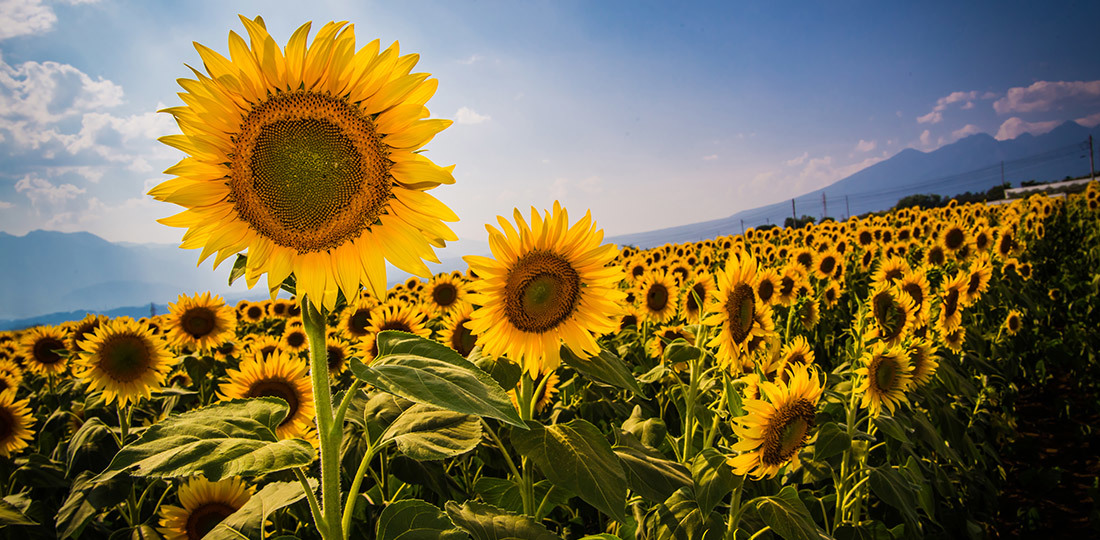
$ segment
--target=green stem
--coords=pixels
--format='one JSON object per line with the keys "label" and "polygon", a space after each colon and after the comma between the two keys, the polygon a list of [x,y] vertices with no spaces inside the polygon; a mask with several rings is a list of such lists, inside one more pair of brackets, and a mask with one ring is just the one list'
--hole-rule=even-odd
{"label": "green stem", "polygon": [[133,408],[132,405],[126,406],[125,414],[123,414],[123,405],[116,403],[117,407],[116,408],[120,424],[121,442],[120,448],[124,446],[128,438],[130,424],[132,419],[132,412]]}
{"label": "green stem", "polygon": [[342,429],[343,424],[346,413],[354,397],[363,384],[362,380],[355,379],[343,398],[336,411],[334,421],[334,426],[339,426],[339,429]]}
{"label": "green stem", "polygon": [[733,491],[730,504],[729,515],[727,523],[727,531],[726,538],[729,540],[734,540],[739,526],[739,521],[742,513],[741,500],[744,483],[744,477],[742,481],[736,485]]}
{"label": "green stem", "polygon": [[340,446],[343,433],[342,426],[335,426],[332,405],[331,387],[328,372],[326,334],[326,317],[324,312],[314,307],[309,299],[303,296],[300,303],[304,330],[308,339],[310,354],[310,370],[320,449],[322,501],[322,511],[328,527],[319,527],[323,538],[330,540],[343,539],[340,511],[341,505],[339,459]]}
{"label": "green stem", "polygon": [[[353,478],[351,486],[349,487],[348,496],[344,506],[342,518],[342,526],[344,538],[346,538],[350,531],[350,525],[357,498],[364,478],[367,472],[369,465],[373,458],[380,450],[386,446],[386,442],[379,444],[368,443],[368,447]],[[385,492],[382,497],[386,497]]]}
{"label": "green stem", "polygon": [[292,469],[302,485],[316,526],[319,531],[327,530],[324,524],[324,516],[320,508],[318,501],[305,473],[302,467],[296,467]]}
{"label": "green stem", "polygon": [[[522,457],[521,462],[522,474],[520,478],[520,486],[525,515],[534,516],[535,508],[533,483],[528,458]],[[534,381],[526,373],[521,376],[518,399],[520,418],[526,422],[532,420],[532,400],[534,393]]]}

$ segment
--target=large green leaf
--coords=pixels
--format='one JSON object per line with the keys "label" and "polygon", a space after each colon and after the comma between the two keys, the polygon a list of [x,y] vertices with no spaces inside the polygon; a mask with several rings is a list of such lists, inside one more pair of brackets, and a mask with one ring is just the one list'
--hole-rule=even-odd
{"label": "large green leaf", "polygon": [[690,486],[679,490],[665,501],[654,506],[646,516],[646,527],[650,532],[649,538],[656,540],[721,540],[725,535],[725,521],[717,512],[703,512],[699,507]]}
{"label": "large green leaf", "polygon": [[130,492],[131,485],[128,479],[115,477],[114,481],[99,483],[94,482],[95,473],[90,471],[81,471],[74,480],[68,496],[58,512],[55,525],[59,538],[78,538],[85,527],[91,519],[104,513],[104,509],[115,506],[123,501]]}
{"label": "large green leaf", "polygon": [[17,507],[4,499],[0,499],[0,526],[17,525],[38,525],[38,523],[28,517]]}
{"label": "large green leaf", "polygon": [[469,500],[461,505],[449,500],[446,504],[446,512],[453,522],[471,534],[475,540],[501,540],[514,538],[524,540],[562,540],[557,536],[530,517],[514,514],[493,506]]}
{"label": "large green leaf", "polygon": [[427,502],[416,499],[407,499],[394,502],[385,507],[378,518],[376,540],[444,540],[468,538],[468,534],[456,527],[442,510]]}
{"label": "large green leaf", "polygon": [[696,455],[691,465],[691,472],[695,487],[695,496],[701,511],[706,514],[713,510],[724,498],[743,482],[743,477],[734,474],[726,456],[712,448],[706,448]]}
{"label": "large green leaf", "polygon": [[257,398],[224,402],[170,417],[146,430],[139,439],[123,448],[96,481],[105,481],[120,473],[127,472],[136,476],[171,478],[189,476],[201,473],[211,481],[230,476],[254,476],[313,463],[315,452],[311,445],[302,439],[278,440],[274,431],[289,410],[286,402],[277,398]]}
{"label": "large green leaf", "polygon": [[644,444],[655,448],[660,446],[665,440],[667,432],[667,427],[661,418],[644,418],[640,404],[635,406],[630,417],[623,421],[622,430],[631,434]]}
{"label": "large green leaf", "polygon": [[522,367],[506,358],[502,357],[493,357],[484,354],[481,346],[476,346],[466,358],[473,363],[480,369],[491,375],[500,385],[503,389],[511,389],[516,387],[524,373]]}
{"label": "large green leaf", "polygon": [[393,440],[402,453],[414,459],[423,461],[438,460],[460,455],[474,449],[479,443],[482,437],[481,422],[477,417],[423,404],[415,404],[404,412],[393,422],[382,436],[381,441]]}
{"label": "large green leaf", "polygon": [[847,433],[841,430],[837,423],[833,422],[828,422],[821,426],[818,432],[816,441],[814,445],[814,461],[823,461],[831,457],[841,454],[846,451],[851,447],[851,439]]}
{"label": "large green leaf", "polygon": [[612,449],[619,458],[627,475],[629,488],[644,498],[653,502],[661,502],[665,500],[679,489],[693,485],[689,470],[677,462],[656,457],[639,448],[628,446],[616,446]]}
{"label": "large green leaf", "polygon": [[598,355],[590,358],[581,358],[565,346],[561,346],[561,360],[582,375],[591,380],[631,391],[638,396],[646,398],[646,396],[632,373],[623,360],[607,349],[602,349]]}
{"label": "large green leaf", "polygon": [[264,522],[271,513],[296,502],[305,497],[305,493],[300,482],[275,482],[265,485],[261,490],[250,497],[248,501],[242,507],[222,521],[203,537],[203,540],[238,540],[242,538],[255,539],[260,539],[264,537],[263,526]]}
{"label": "large green leaf", "polygon": [[868,483],[873,493],[884,502],[898,510],[909,526],[914,530],[919,531],[919,517],[916,511],[917,505],[917,489],[905,477],[892,467],[888,466],[871,468]]}
{"label": "large green leaf", "polygon": [[512,443],[519,452],[534,461],[544,475],[554,483],[576,494],[593,506],[616,519],[623,518],[627,486],[626,475],[617,456],[600,431],[593,425],[582,419],[576,419],[567,423],[547,426],[531,423],[529,431],[512,433]]}
{"label": "large green leaf", "polygon": [[758,497],[746,503],[757,512],[761,519],[777,534],[786,540],[818,540],[822,538],[830,538],[814,522],[810,513],[801,500],[795,487],[788,485],[780,490],[775,496],[766,496]]}
{"label": "large green leaf", "polygon": [[[475,481],[474,490],[485,502],[511,512],[521,513],[523,509],[522,495],[520,491],[520,485],[512,479],[499,478],[484,476]],[[546,517],[555,507],[567,505],[569,500],[573,495],[564,489],[547,480],[541,480],[534,484],[534,494],[537,506],[541,507],[541,512],[537,512],[536,519],[540,520]],[[547,504],[541,504],[545,499]]]}
{"label": "large green leaf", "polygon": [[525,427],[504,389],[489,375],[445,345],[407,333],[394,331],[382,331],[377,338],[379,356],[368,366],[353,358],[351,368],[356,376],[380,389],[416,402],[432,405],[460,413],[496,418],[521,428]]}

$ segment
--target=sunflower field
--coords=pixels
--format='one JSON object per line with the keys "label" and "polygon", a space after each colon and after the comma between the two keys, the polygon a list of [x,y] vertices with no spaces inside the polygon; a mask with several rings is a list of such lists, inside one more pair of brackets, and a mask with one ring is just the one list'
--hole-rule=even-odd
{"label": "sunflower field", "polygon": [[[187,155],[149,195],[185,209],[162,223],[186,229],[182,246],[233,264],[229,279],[256,285],[265,273],[272,300],[227,305],[211,293],[182,294],[165,315],[137,320],[90,315],[81,321],[0,333],[0,523],[5,537],[34,538],[602,539],[814,539],[976,538],[1042,533],[1051,523],[1041,508],[1021,506],[1006,514],[1005,489],[1042,483],[1021,475],[1019,396],[1056,384],[1066,392],[1095,396],[1100,331],[1100,183],[1070,196],[892,211],[795,228],[750,228],[741,235],[647,249],[607,244],[592,215],[572,216],[561,206],[503,217],[487,227],[492,256],[467,256],[468,270],[428,276],[425,260],[454,235],[444,223],[458,218],[426,191],[454,182],[451,169],[433,164],[419,150],[450,122],[426,118],[435,80],[411,71],[418,57],[373,42],[356,50],[353,30],[339,23],[325,24],[308,46],[306,24],[280,49],[259,19],[241,18],[248,39],[231,32],[228,58],[197,44],[206,72],[181,81],[184,106],[169,109],[183,132],[163,139]],[[419,276],[386,288],[385,262]],[[1051,404],[1050,418],[1078,416],[1083,405]]]}

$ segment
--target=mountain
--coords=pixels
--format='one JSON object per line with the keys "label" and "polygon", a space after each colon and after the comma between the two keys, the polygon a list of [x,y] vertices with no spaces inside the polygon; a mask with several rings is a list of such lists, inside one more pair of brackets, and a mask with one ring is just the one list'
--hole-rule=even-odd
{"label": "mountain", "polygon": [[[1088,174],[1090,165],[1087,144],[1088,137],[1100,138],[1100,127],[1090,130],[1074,122],[1067,122],[1040,136],[1025,134],[1011,140],[999,141],[984,133],[972,135],[930,152],[908,149],[825,187],[794,198],[794,214],[815,216],[819,219],[826,215],[839,218],[892,208],[901,197],[916,193],[934,193],[946,196],[983,191],[1002,183],[1002,163],[1004,180],[1016,186],[1027,180],[1049,181]],[[609,237],[607,241],[646,248],[669,243],[681,243],[741,233],[743,229],[768,223],[779,224],[792,215],[791,198],[773,204],[741,211],[726,218],[652,231]]]}

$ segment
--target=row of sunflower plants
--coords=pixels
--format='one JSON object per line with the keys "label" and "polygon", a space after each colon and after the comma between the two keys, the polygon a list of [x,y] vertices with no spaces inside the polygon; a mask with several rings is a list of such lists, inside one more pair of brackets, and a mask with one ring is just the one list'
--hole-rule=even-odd
{"label": "row of sunflower plants", "polygon": [[[1029,254],[1079,231],[1084,254],[1097,252],[1096,187],[1068,202],[1038,198],[999,208],[972,206],[889,214],[801,229],[750,231],[742,236],[643,250],[628,248],[586,266],[568,257],[599,252],[598,232],[587,218],[570,228],[565,210],[516,217],[515,238],[494,229],[495,258],[470,258],[470,272],[401,283],[379,298],[365,292],[323,314],[325,359],[340,429],[339,460],[343,534],[391,539],[413,528],[437,536],[678,538],[935,537],[980,536],[994,516],[999,479],[998,449],[1012,433],[1007,399],[1018,377],[1042,376],[1043,364],[1012,361],[1027,342],[1057,309],[1047,285],[1035,283]],[[317,412],[307,366],[310,305],[281,299],[230,307],[205,294],[179,298],[169,314],[140,321],[100,317],[1,335],[3,345],[5,521],[37,536],[86,537],[124,533],[170,537],[323,537]],[[1098,285],[1070,277],[1058,282],[1087,306]],[[583,287],[562,288],[561,259],[577,272]],[[546,321],[577,326],[559,334],[530,331]],[[518,274],[527,282],[516,295],[507,278]],[[586,316],[606,326],[584,328]]]}
{"label": "row of sunflower plants", "polygon": [[197,44],[206,72],[180,81],[184,106],[167,109],[183,132],[161,140],[188,154],[149,195],[186,209],[162,223],[187,229],[182,244],[219,264],[237,254],[230,278],[255,286],[265,274],[272,300],[229,307],[209,294],[181,296],[166,315],[140,320],[101,317],[0,335],[0,444],[7,481],[0,516],[15,534],[67,538],[114,536],[185,538],[395,538],[409,534],[453,538],[882,538],[981,535],[993,515],[999,478],[998,447],[1012,433],[1006,400],[1017,372],[999,359],[1024,322],[1045,315],[1019,295],[1034,275],[1029,247],[1043,244],[1047,226],[1095,228],[1096,186],[1066,201],[1039,197],[1002,206],[965,205],[922,211],[904,210],[804,228],[749,230],[742,235],[643,250],[606,244],[590,213],[573,223],[561,205],[487,225],[492,257],[467,256],[468,270],[386,286],[385,263],[424,277],[434,249],[456,238],[444,223],[458,218],[427,191],[455,179],[422,154],[423,146],[447,125],[424,107],[438,84],[426,74],[411,72],[419,57],[375,41],[356,49],[354,29],[345,23],[326,23],[310,43],[307,23],[280,49],[260,18],[242,18],[248,40],[231,31],[228,58]]}

